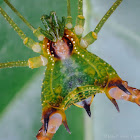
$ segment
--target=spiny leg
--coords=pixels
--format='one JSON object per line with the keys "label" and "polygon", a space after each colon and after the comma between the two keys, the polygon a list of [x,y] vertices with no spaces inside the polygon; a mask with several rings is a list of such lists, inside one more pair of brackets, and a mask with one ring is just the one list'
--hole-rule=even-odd
{"label": "spiny leg", "polygon": [[8,0],[4,0],[4,1],[12,10],[26,25],[32,30],[34,34],[38,39],[40,41],[42,41],[44,39],[44,35],[40,33],[39,29],[36,29],[24,18],[17,10]]}
{"label": "spiny leg", "polygon": [[78,15],[76,19],[76,24],[74,28],[76,34],[77,34],[80,38],[84,30],[84,27],[85,19],[83,15],[83,0],[78,0]]}
{"label": "spiny leg", "polygon": [[13,28],[17,33],[23,41],[23,42],[26,46],[34,51],[34,52],[41,53],[42,49],[40,49],[44,46],[40,43],[36,42],[30,38],[25,35],[24,33],[17,25],[8,15],[0,6],[0,12],[2,15],[8,22]]}
{"label": "spiny leg", "polygon": [[0,70],[1,68],[5,68],[20,67],[27,67],[31,68],[31,69],[40,67],[41,66],[46,66],[48,62],[46,58],[41,55],[40,56],[27,59],[29,60],[27,61],[20,61],[10,62],[4,63],[0,63]]}
{"label": "spiny leg", "polygon": [[86,36],[81,39],[80,44],[83,48],[86,48],[96,40],[97,40],[97,35],[101,29],[104,24],[111,15],[121,3],[123,1],[121,0],[116,0],[116,1],[107,12],[100,21],[94,30],[94,31],[89,32]]}
{"label": "spiny leg", "polygon": [[70,0],[67,0],[67,15],[66,26],[68,29],[72,29],[73,25],[72,24],[72,20],[71,11]]}

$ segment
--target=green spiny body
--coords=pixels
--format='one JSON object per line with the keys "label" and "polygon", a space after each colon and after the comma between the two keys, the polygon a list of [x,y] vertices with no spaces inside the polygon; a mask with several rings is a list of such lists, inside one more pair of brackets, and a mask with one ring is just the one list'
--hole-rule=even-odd
{"label": "green spiny body", "polygon": [[[107,63],[103,60],[97,56],[85,50],[86,49],[79,48],[79,46],[75,46],[75,49],[73,54],[66,59],[62,60],[53,60],[53,57],[51,57],[50,61],[47,66],[47,68],[45,74],[45,78],[43,82],[42,93],[42,102],[43,108],[50,105],[53,107],[59,107],[64,106],[62,107],[66,108],[74,103],[80,102],[81,101],[87,98],[92,95],[103,92],[103,91],[109,80],[113,79],[114,77],[118,77],[118,76],[115,70]],[[83,90],[79,89],[83,88]],[[75,89],[80,88],[77,90]]]}

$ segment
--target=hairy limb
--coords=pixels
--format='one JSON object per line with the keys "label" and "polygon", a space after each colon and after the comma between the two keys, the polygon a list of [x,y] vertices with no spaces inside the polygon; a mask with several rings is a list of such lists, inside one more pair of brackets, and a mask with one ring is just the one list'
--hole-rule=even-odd
{"label": "hairy limb", "polygon": [[107,12],[100,21],[94,30],[94,31],[89,32],[86,36],[82,38],[80,43],[82,47],[86,48],[96,40],[97,40],[97,35],[101,29],[104,24],[111,15],[121,3],[123,1],[121,0],[116,0],[116,1]]}
{"label": "hairy limb", "polygon": [[76,34],[79,35],[80,38],[84,30],[84,27],[85,19],[83,15],[83,0],[78,0],[78,15],[76,19],[76,24],[74,28]]}
{"label": "hairy limb", "polygon": [[66,26],[68,29],[72,29],[73,25],[72,27],[72,22],[71,11],[70,0],[67,0],[67,15]]}

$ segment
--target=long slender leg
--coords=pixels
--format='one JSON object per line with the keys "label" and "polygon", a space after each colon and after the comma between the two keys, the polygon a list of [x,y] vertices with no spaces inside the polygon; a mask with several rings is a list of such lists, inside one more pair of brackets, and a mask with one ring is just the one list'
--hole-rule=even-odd
{"label": "long slender leg", "polygon": [[67,0],[67,15],[66,26],[68,29],[72,29],[73,26],[72,23],[71,11],[70,0]]}
{"label": "long slender leg", "polygon": [[26,25],[32,30],[34,34],[38,39],[40,41],[42,41],[44,39],[44,35],[40,33],[39,29],[36,29],[24,18],[17,10],[8,0],[4,0],[4,1],[12,10]]}
{"label": "long slender leg", "polygon": [[2,68],[6,68],[19,67],[24,67],[28,66],[28,61],[16,61],[14,62],[10,62],[4,63],[0,63],[0,70]]}
{"label": "long slender leg", "polygon": [[116,0],[116,1],[107,12],[100,21],[94,30],[94,31],[89,32],[86,36],[81,39],[80,45],[85,48],[86,48],[96,40],[97,40],[97,35],[101,29],[104,24],[111,15],[121,3],[123,1],[121,0]]}
{"label": "long slender leg", "polygon": [[2,15],[8,22],[18,34],[21,38],[23,41],[26,37],[26,35],[24,33],[17,25],[7,14],[0,6],[0,12]]}
{"label": "long slender leg", "polygon": [[35,68],[37,68],[41,66],[46,66],[48,62],[48,60],[44,57],[41,55],[40,56],[27,59],[29,60],[27,61],[17,61],[4,63],[0,63],[0,69],[5,68],[20,67],[28,67],[32,69]]}
{"label": "long slender leg", "polygon": [[70,0],[67,0],[67,16],[71,16],[71,11]]}
{"label": "long slender leg", "polygon": [[23,22],[33,31],[36,29],[22,16],[17,10],[8,0],[4,0],[5,3],[17,14],[20,19],[22,19]]}
{"label": "long slender leg", "polygon": [[78,0],[78,15],[76,19],[76,24],[74,28],[76,34],[80,36],[80,38],[84,30],[84,27],[85,19],[83,15],[83,0]]}
{"label": "long slender leg", "polygon": [[26,46],[34,51],[34,52],[41,53],[41,48],[43,47],[41,43],[36,42],[30,38],[25,35],[24,33],[17,25],[8,15],[0,6],[0,12],[2,15],[8,22],[13,28],[17,33],[23,41],[23,42]]}

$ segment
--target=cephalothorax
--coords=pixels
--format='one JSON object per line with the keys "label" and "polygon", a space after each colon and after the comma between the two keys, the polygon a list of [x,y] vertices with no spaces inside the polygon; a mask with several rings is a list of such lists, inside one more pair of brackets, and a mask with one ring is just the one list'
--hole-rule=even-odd
{"label": "cephalothorax", "polygon": [[108,98],[115,106],[119,112],[119,108],[117,104],[116,99],[121,99],[133,102],[140,105],[140,90],[133,88],[128,86],[127,82],[122,80],[117,74],[115,70],[107,63],[103,60],[97,56],[87,51],[87,47],[91,44],[97,39],[97,35],[103,25],[106,21],[119,5],[123,0],[116,0],[116,1],[109,10],[104,16],[96,27],[94,31],[89,32],[86,36],[82,37],[82,34],[84,30],[84,25],[85,19],[83,15],[83,0],[79,0],[78,11],[78,15],[76,19],[76,24],[73,28],[72,19],[70,9],[70,0],[67,0],[68,6],[67,18],[63,17],[62,16],[62,20],[58,19],[55,12],[50,12],[50,15],[43,15],[41,19],[46,29],[38,28],[36,29],[26,21],[24,17],[7,1],[9,0],[4,0],[8,5],[25,23],[33,32],[36,37],[38,38],[39,42],[36,42],[30,38],[25,35],[22,31],[6,13],[0,6],[0,12],[4,17],[20,36],[24,44],[35,52],[40,54],[40,56],[28,59],[28,61],[21,61],[4,63],[0,63],[0,68],[18,67],[22,67],[27,66],[30,68],[37,68],[41,66],[47,66],[44,79],[42,85],[41,102],[42,100],[42,126],[37,135],[37,140],[51,140],[53,136],[56,132],[61,124],[63,123],[68,132],[70,133],[65,115],[65,111],[69,106],[74,105],[85,109],[89,116],[91,117],[90,106],[96,93],[105,93]]}

